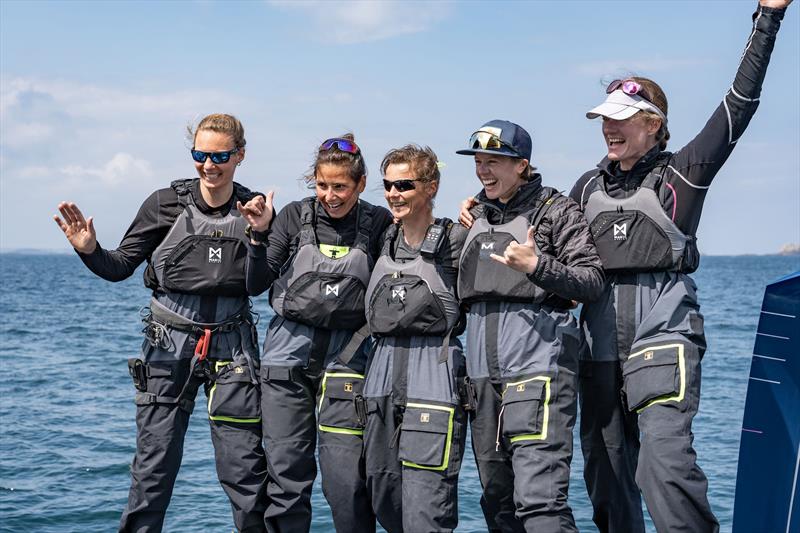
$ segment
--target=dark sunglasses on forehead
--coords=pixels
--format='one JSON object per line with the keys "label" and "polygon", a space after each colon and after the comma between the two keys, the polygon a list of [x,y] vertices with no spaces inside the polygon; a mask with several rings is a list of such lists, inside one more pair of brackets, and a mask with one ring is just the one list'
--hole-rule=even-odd
{"label": "dark sunglasses on forehead", "polygon": [[606,89],[606,93],[610,94],[616,90],[621,89],[626,95],[637,95],[646,100],[652,103],[652,100],[642,85],[634,80],[630,79],[618,79],[611,82]]}
{"label": "dark sunglasses on forehead", "polygon": [[398,192],[405,192],[416,189],[414,182],[419,181],[424,181],[417,179],[403,179],[392,181],[384,179],[383,182],[384,188],[386,192],[390,192],[393,186]]}
{"label": "dark sunglasses on forehead", "polygon": [[214,164],[222,164],[227,163],[232,155],[238,152],[238,148],[227,151],[217,152],[205,152],[193,149],[191,149],[191,155],[194,161],[198,163],[204,163],[209,157]]}
{"label": "dark sunglasses on forehead", "polygon": [[326,140],[320,145],[319,150],[320,152],[325,151],[329,151],[335,147],[340,151],[353,154],[357,154],[361,151],[355,142],[341,138],[332,138]]}
{"label": "dark sunglasses on forehead", "polygon": [[487,131],[479,130],[472,134],[468,142],[471,149],[494,150],[499,150],[504,147],[517,155],[519,155],[517,151],[509,144],[501,140],[499,136]]}

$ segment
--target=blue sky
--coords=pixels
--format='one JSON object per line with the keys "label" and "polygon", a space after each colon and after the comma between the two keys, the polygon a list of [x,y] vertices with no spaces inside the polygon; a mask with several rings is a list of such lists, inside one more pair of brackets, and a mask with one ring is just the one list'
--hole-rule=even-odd
{"label": "blue sky", "polygon": [[[244,122],[248,143],[246,160],[237,173],[236,180],[258,190],[275,189],[278,207],[308,194],[300,181],[320,140],[351,130],[365,153],[370,172],[365,199],[383,204],[378,165],[385,151],[409,142],[431,145],[445,164],[436,214],[455,217],[460,199],[479,190],[471,158],[453,154],[483,122],[497,117],[515,121],[533,133],[534,162],[549,184],[566,191],[605,154],[598,121],[584,119],[585,111],[603,99],[603,82],[632,72],[652,77],[664,87],[670,101],[671,149],[677,150],[699,131],[731,83],[750,28],[756,1],[524,2],[290,2],[286,1],[60,2],[1,0],[0,17],[0,248],[67,249],[66,241],[51,219],[59,200],[72,200],[94,218],[100,243],[115,248],[144,198],[153,190],[194,172],[185,135],[186,125],[211,112],[232,112]],[[699,248],[706,254],[771,253],[787,242],[800,242],[800,6],[792,5],[783,21],[757,115],[710,190],[699,232]]]}

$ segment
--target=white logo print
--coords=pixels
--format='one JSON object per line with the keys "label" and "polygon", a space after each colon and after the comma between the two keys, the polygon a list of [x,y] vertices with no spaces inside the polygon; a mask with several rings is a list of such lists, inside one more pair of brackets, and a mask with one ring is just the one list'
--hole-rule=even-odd
{"label": "white logo print", "polygon": [[222,248],[215,248],[209,247],[208,252],[208,263],[222,263]]}
{"label": "white logo print", "polygon": [[494,242],[491,242],[487,243],[481,243],[481,250],[493,250],[494,248]]}
{"label": "white logo print", "polygon": [[329,284],[325,286],[325,295],[327,296],[331,294],[332,294],[337,297],[338,297],[339,289],[339,284],[335,285],[329,285]]}
{"label": "white logo print", "polygon": [[406,289],[404,288],[394,289],[393,287],[392,292],[392,299],[398,299],[402,302],[404,302],[406,294]]}
{"label": "white logo print", "polygon": [[614,240],[626,240],[627,236],[627,223],[619,224],[613,224],[613,230]]}

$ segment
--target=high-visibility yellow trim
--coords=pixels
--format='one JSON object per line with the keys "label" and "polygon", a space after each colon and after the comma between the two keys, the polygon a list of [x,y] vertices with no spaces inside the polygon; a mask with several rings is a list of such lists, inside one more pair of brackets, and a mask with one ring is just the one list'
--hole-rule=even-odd
{"label": "high-visibility yellow trim", "polygon": [[[318,410],[318,418],[324,401],[325,395],[327,388],[327,381],[329,376],[338,377],[364,379],[364,375],[355,373],[347,373],[325,372],[322,382],[322,392],[320,398]],[[361,429],[344,428],[319,424],[318,427],[320,431],[340,434],[344,434],[362,436],[365,430]]]}
{"label": "high-visibility yellow trim", "polygon": [[509,442],[513,442],[532,440],[546,440],[548,431],[549,419],[549,404],[551,393],[551,378],[548,376],[536,376],[525,380],[511,383],[507,383],[503,395],[511,387],[515,387],[519,385],[533,381],[543,381],[545,384],[545,397],[543,405],[543,410],[542,431],[537,434],[523,434],[511,437]]}
{"label": "high-visibility yellow trim", "polygon": [[449,464],[449,457],[450,457],[455,407],[450,407],[437,405],[416,403],[407,403],[406,407],[412,407],[430,409],[445,411],[449,413],[445,447],[443,461],[440,466],[427,466],[421,465],[408,461],[402,461],[403,466],[436,471],[441,471],[446,470]]}
{"label": "high-visibility yellow trim", "polygon": [[323,244],[319,244],[319,249],[322,254],[332,259],[339,259],[347,255],[350,250],[350,246],[342,246]]}
{"label": "high-visibility yellow trim", "polygon": [[[224,416],[212,416],[210,412],[213,399],[217,385],[216,379],[209,393],[207,408],[210,420],[226,422],[241,423],[261,423],[261,417],[253,418],[239,418]],[[215,372],[216,372],[233,361],[215,361]]]}
{"label": "high-visibility yellow trim", "polygon": [[685,398],[686,378],[686,374],[684,349],[684,345],[680,343],[674,343],[672,344],[654,346],[650,346],[630,355],[628,360],[641,355],[649,351],[673,348],[678,348],[678,362],[680,381],[679,391],[677,395],[658,398],[652,400],[637,410],[637,413],[641,413],[646,408],[658,403],[672,402],[680,402]]}

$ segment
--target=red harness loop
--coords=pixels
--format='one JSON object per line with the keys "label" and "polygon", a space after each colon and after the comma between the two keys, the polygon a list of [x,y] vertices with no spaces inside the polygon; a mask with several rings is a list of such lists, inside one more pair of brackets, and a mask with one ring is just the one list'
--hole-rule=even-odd
{"label": "red harness loop", "polygon": [[195,350],[194,355],[197,356],[199,361],[203,361],[207,355],[211,339],[211,329],[204,329],[203,335],[198,339]]}

